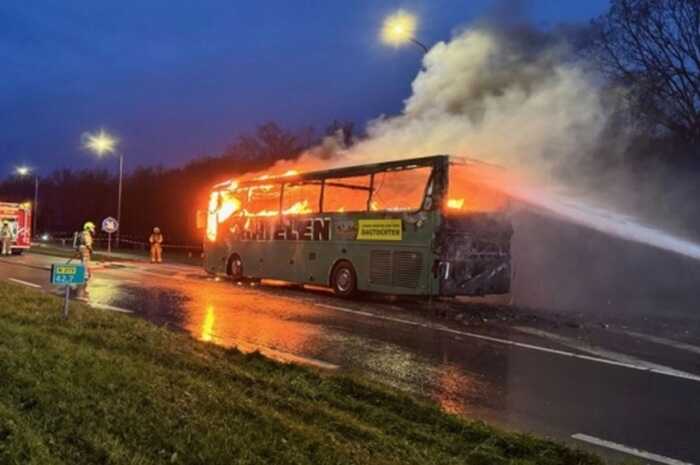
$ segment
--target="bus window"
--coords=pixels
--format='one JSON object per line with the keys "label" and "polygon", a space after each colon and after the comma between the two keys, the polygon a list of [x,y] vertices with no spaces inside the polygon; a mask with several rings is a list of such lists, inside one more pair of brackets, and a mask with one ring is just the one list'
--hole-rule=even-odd
{"label": "bus window", "polygon": [[494,176],[487,167],[473,164],[466,164],[450,163],[448,194],[445,207],[445,213],[449,215],[456,215],[479,212],[495,212],[503,210],[508,206],[508,197],[504,194],[489,186],[488,180],[493,181]]}
{"label": "bus window", "polygon": [[297,214],[318,213],[319,211],[321,188],[320,182],[316,182],[300,183],[288,183],[284,185],[283,198],[283,214],[287,215],[292,214]]}
{"label": "bus window", "polygon": [[280,199],[281,185],[276,184],[255,186],[245,189],[246,193],[242,194],[248,199],[244,203],[247,214],[259,216],[273,216],[277,214],[279,210],[279,203]]}
{"label": "bus window", "polygon": [[325,180],[323,200],[323,212],[362,212],[367,210],[367,204],[369,199],[370,183],[370,175],[344,178],[330,178]]}
{"label": "bus window", "polygon": [[426,186],[430,177],[432,170],[429,166],[397,171],[387,171],[374,174],[374,191],[372,195],[371,210],[378,211],[382,210],[393,211],[411,211],[420,209],[423,201]]}

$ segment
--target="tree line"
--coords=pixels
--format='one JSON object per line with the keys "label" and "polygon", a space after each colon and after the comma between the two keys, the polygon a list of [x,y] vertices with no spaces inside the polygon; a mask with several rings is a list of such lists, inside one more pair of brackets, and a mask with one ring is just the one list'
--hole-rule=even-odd
{"label": "tree line", "polygon": [[[340,131],[348,141],[352,138],[353,123],[334,121],[321,136],[315,137],[311,128],[295,131],[287,130],[272,122],[261,125],[254,132],[240,135],[221,155],[198,158],[181,167],[172,168],[156,167],[136,167],[124,177],[121,237],[145,241],[153,227],[158,226],[166,233],[169,242],[190,245],[202,244],[202,232],[196,229],[196,208],[205,208],[209,191],[212,185],[242,174],[266,169],[279,160],[292,159],[319,142],[319,138]],[[97,223],[107,217],[116,215],[118,182],[116,175],[105,170],[75,170],[61,169],[40,180],[39,210],[37,233],[47,232],[60,236],[69,236],[87,220]],[[34,181],[27,178],[10,177],[0,184],[0,199],[11,201],[24,201],[33,199]]]}

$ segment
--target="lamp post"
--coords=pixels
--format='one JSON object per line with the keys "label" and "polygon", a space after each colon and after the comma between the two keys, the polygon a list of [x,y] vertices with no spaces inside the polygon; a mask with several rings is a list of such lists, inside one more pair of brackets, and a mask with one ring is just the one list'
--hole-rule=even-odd
{"label": "lamp post", "polygon": [[[38,209],[39,203],[38,204],[39,190],[39,176],[35,174],[34,179],[34,200],[33,204],[32,225],[32,232],[34,236],[38,233],[37,228]],[[17,167],[15,171],[18,176],[23,177],[30,175],[32,171],[32,169],[26,166]]]}
{"label": "lamp post", "polygon": [[119,242],[121,226],[122,193],[123,191],[123,179],[124,159],[123,154],[116,150],[118,139],[101,129],[98,133],[88,134],[83,146],[100,157],[113,153],[117,153],[119,160],[118,190],[117,211],[117,221],[119,224],[119,228],[116,232],[116,246],[119,247]]}
{"label": "lamp post", "polygon": [[415,38],[415,33],[417,26],[417,20],[416,16],[404,10],[399,10],[386,18],[383,24],[381,32],[381,38],[384,43],[397,47],[409,42],[413,43],[422,49],[424,53],[428,53],[428,47],[424,44]]}

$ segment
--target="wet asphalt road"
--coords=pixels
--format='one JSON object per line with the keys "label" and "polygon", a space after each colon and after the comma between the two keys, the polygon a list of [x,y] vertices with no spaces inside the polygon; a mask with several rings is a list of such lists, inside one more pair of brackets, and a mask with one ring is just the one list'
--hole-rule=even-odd
{"label": "wet asphalt road", "polygon": [[[568,338],[557,339],[513,329],[527,323],[516,318],[518,324],[466,326],[444,316],[444,309],[462,305],[381,299],[345,301],[319,290],[300,290],[277,283],[255,286],[213,280],[194,267],[132,263],[98,267],[90,287],[90,302],[114,310],[126,310],[155,323],[185,330],[200,340],[262,352],[273,358],[326,368],[361,372],[385,383],[434,399],[447,411],[482,419],[511,429],[551,436],[583,447],[588,445],[570,438],[576,434],[583,434],[690,463],[700,463],[700,376],[699,353],[693,353],[693,345],[670,347],[655,344],[626,343],[625,336],[611,341],[606,348],[612,355],[571,345]],[[37,285],[51,292],[46,267],[62,260],[37,254],[0,260],[0,279]],[[628,345],[631,360],[615,358]],[[655,373],[646,368],[662,365]]]}

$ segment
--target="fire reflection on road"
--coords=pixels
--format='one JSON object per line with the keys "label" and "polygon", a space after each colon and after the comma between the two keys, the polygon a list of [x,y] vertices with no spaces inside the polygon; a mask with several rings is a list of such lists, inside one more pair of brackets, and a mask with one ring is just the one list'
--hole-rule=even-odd
{"label": "fire reflection on road", "polygon": [[477,371],[466,371],[460,360],[469,359],[479,366],[483,363],[503,367],[507,362],[501,359],[494,360],[494,353],[480,346],[476,351],[465,353],[438,335],[425,334],[419,338],[411,327],[388,327],[385,323],[319,307],[316,301],[326,299],[322,294],[286,295],[285,289],[265,292],[243,286],[230,287],[204,281],[161,282],[154,286],[125,285],[108,279],[98,279],[91,286],[91,298],[102,303],[136,309],[139,316],[155,323],[180,328],[199,340],[229,347],[239,347],[242,351],[258,350],[290,355],[289,361],[296,361],[294,357],[322,361],[419,395],[432,398],[446,411],[457,414],[469,413],[480,406],[497,407],[503,400],[487,377]]}
{"label": "fire reflection on road", "polygon": [[215,311],[213,305],[208,305],[206,310],[206,314],[202,324],[202,328],[200,340],[207,342],[211,342],[214,336],[213,330],[215,321]]}

